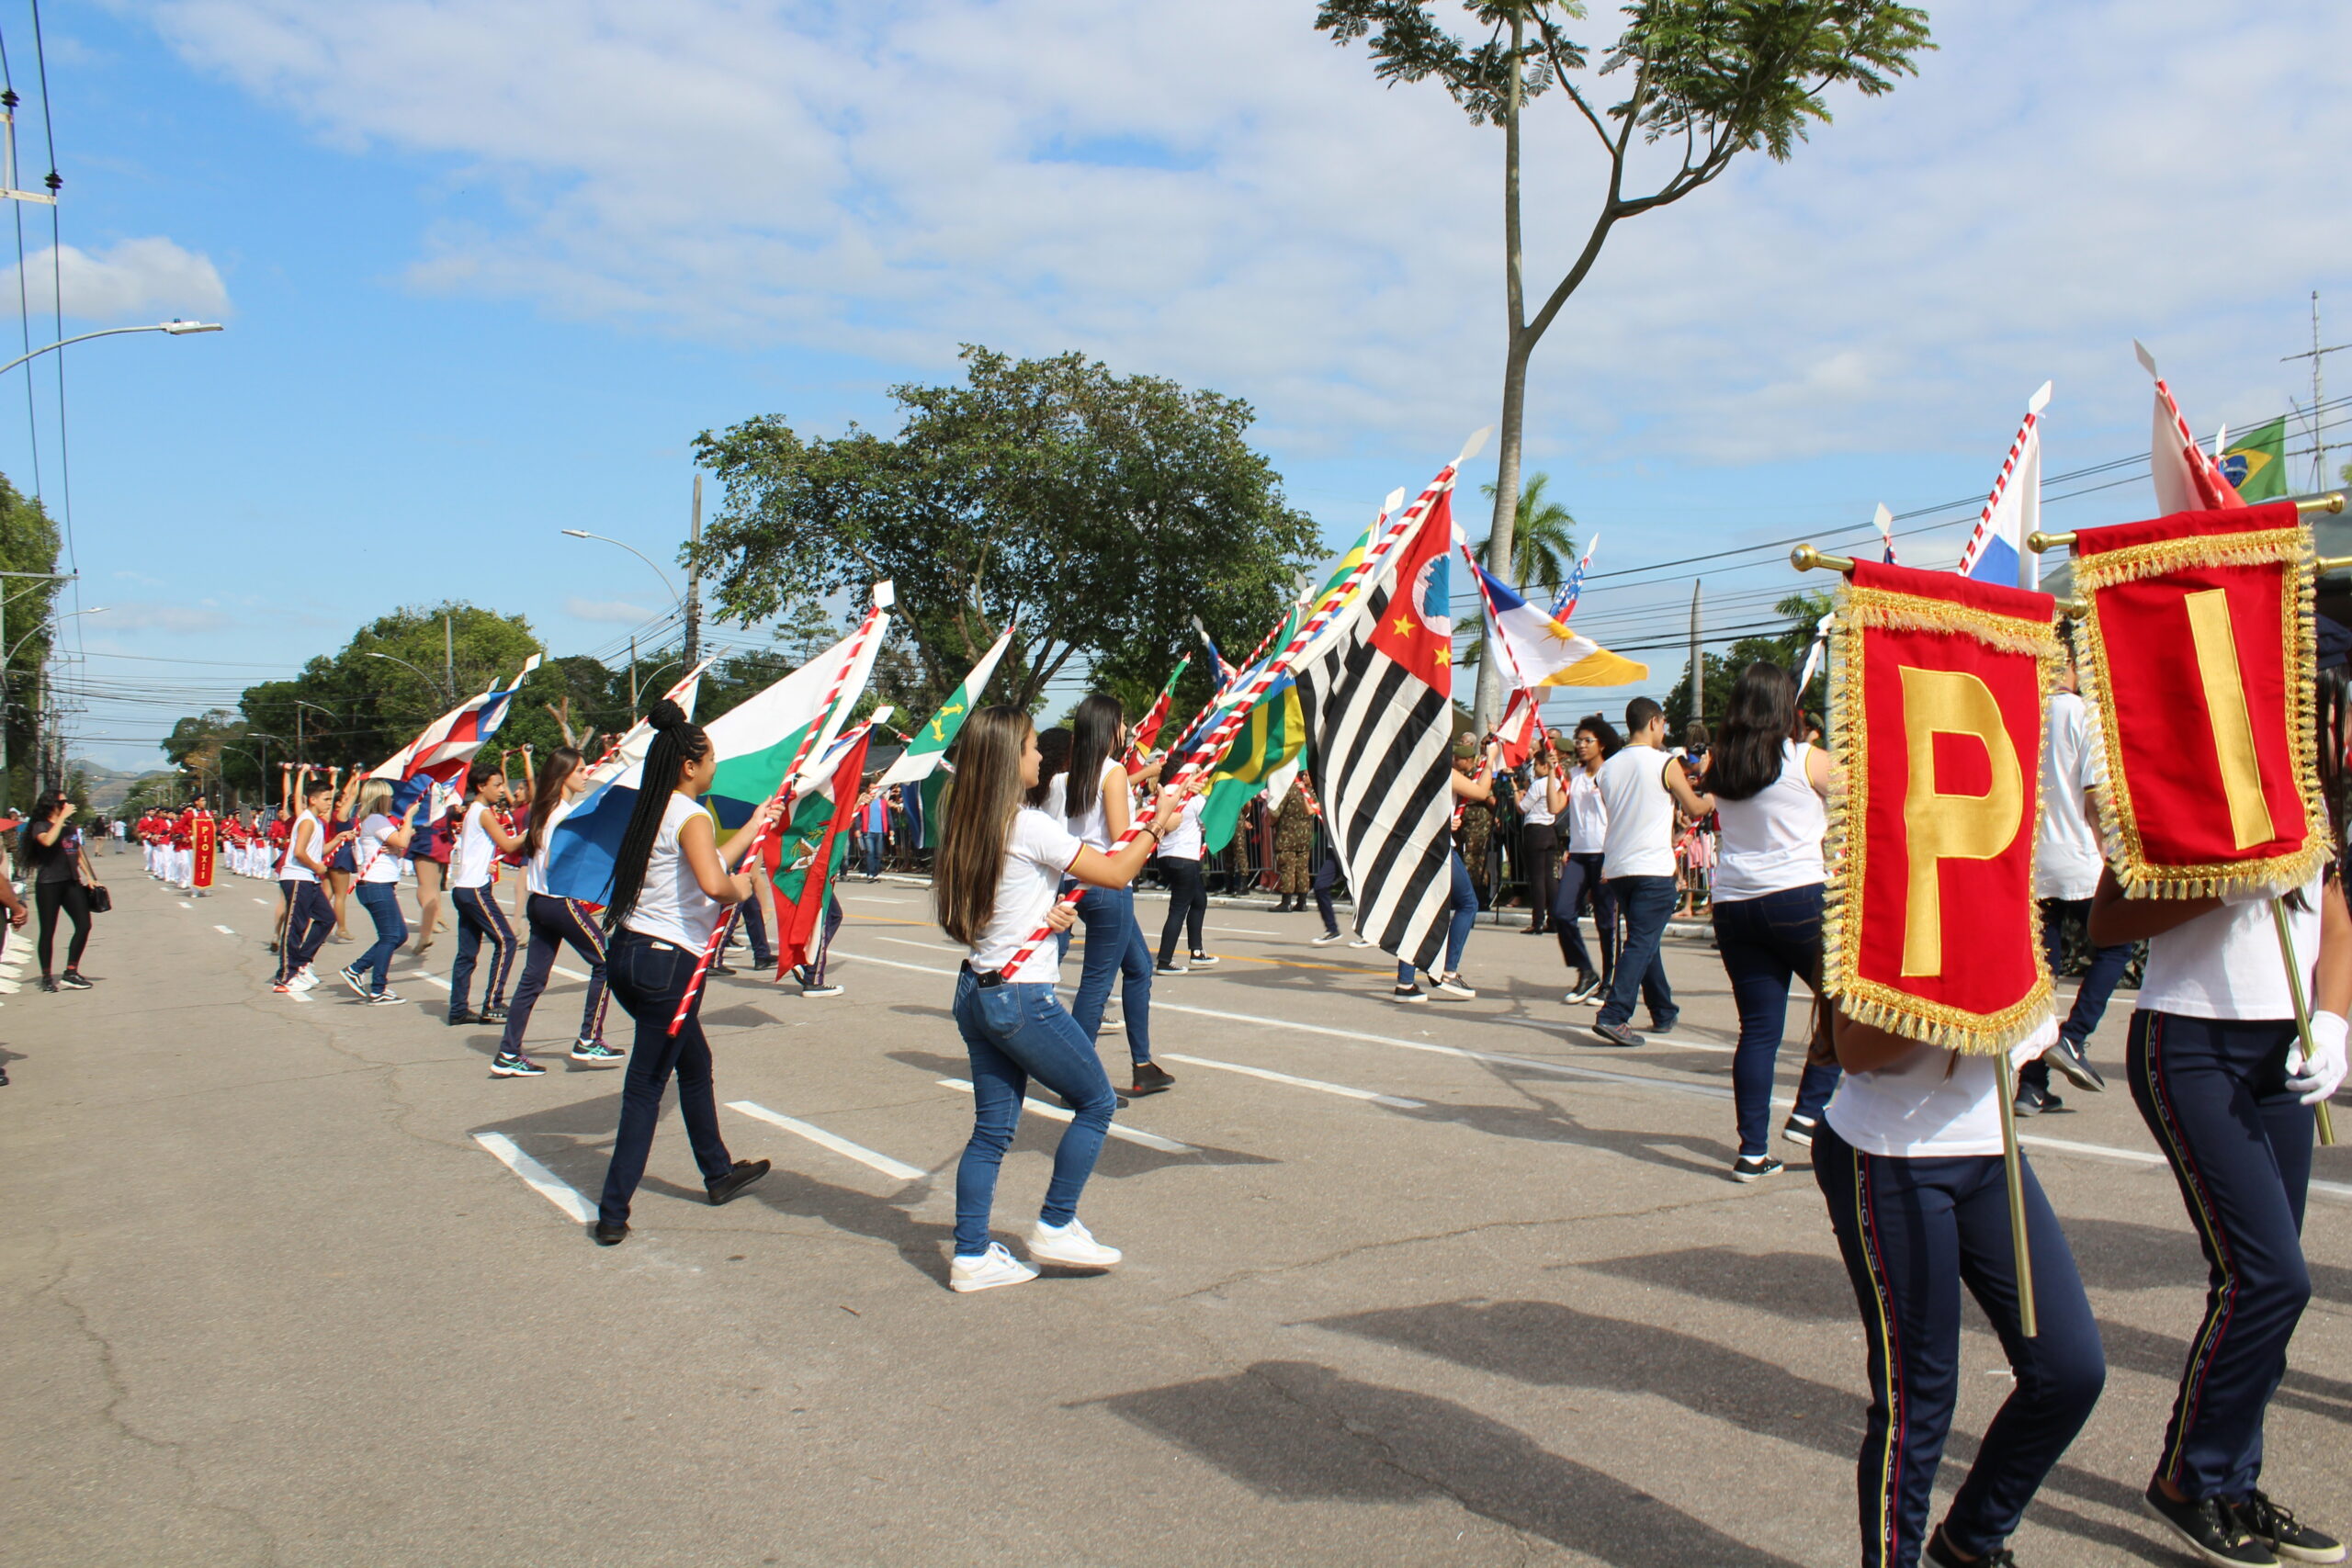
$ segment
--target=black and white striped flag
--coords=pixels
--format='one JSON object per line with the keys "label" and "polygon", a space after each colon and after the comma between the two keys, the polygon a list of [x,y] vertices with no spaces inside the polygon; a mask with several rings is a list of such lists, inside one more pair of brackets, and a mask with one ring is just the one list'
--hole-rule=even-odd
{"label": "black and white striped flag", "polygon": [[1451,888],[1451,620],[1445,616],[1445,567],[1453,526],[1442,493],[1418,539],[1398,547],[1396,565],[1367,585],[1358,604],[1339,618],[1295,676],[1306,725],[1310,769],[1319,784],[1336,853],[1355,901],[1355,930],[1386,953],[1432,973],[1442,966]]}

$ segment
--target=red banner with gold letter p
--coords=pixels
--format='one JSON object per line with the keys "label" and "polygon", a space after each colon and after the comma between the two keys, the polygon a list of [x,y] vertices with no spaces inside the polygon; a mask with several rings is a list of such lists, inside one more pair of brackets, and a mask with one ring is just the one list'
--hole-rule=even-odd
{"label": "red banner with gold letter p", "polygon": [[1959,577],[1862,561],[1839,593],[1831,639],[1832,749],[1842,769],[1831,804],[1824,988],[1850,1018],[1910,1038],[1973,1054],[2002,1052],[2029,1035],[2049,1016],[2052,985],[2038,937],[2032,876],[2044,695],[2060,669],[2052,596]]}
{"label": "red banner with gold letter p", "polygon": [[2075,585],[2088,605],[2079,625],[2080,674],[2106,772],[2098,797],[2109,865],[2128,896],[2188,897],[2259,886],[2281,890],[2306,883],[2328,853],[2329,828],[2316,768],[2310,535],[2291,501],[2256,507],[2177,513],[2145,522],[2081,531],[2075,536]]}

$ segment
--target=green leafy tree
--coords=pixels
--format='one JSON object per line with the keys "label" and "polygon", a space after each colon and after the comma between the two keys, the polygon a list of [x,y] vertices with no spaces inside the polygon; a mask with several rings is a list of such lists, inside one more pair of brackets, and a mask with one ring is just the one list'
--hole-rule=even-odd
{"label": "green leafy tree", "polygon": [[[40,784],[40,739],[45,687],[40,674],[51,651],[51,615],[64,584],[28,578],[0,577],[0,633],[6,640],[0,652],[7,657],[0,671],[0,724],[5,724],[6,774],[0,782],[0,806],[12,803],[20,807],[32,800]],[[4,478],[0,478],[0,569],[9,572],[53,573],[58,570],[60,535],[40,502],[23,495]]]}
{"label": "green leafy tree", "polygon": [[[1549,475],[1539,470],[1528,477],[1522,487],[1512,529],[1510,571],[1497,574],[1522,592],[1533,584],[1555,587],[1566,581],[1577,556],[1573,531],[1577,522],[1564,504],[1548,498]],[[1495,572],[1491,536],[1478,539],[1472,547]],[[1480,488],[1491,500],[1498,487],[1488,483]]]}
{"label": "green leafy tree", "polygon": [[920,674],[910,708],[944,695],[1007,624],[1018,626],[997,690],[1026,706],[1074,660],[1099,682],[1155,688],[1167,673],[1166,654],[1194,615],[1248,646],[1283,612],[1299,572],[1321,555],[1317,525],[1284,503],[1278,476],[1244,438],[1254,415],[1244,401],[1151,377],[1121,377],[1075,353],[1026,361],[967,345],[964,384],[893,388],[904,422],[894,438],[853,427],[840,438],[803,437],[778,416],[763,416],[696,439],[697,459],[722,478],[726,500],[699,552],[721,614],[747,625],[843,592],[861,602],[868,583],[891,579]]}
{"label": "green leafy tree", "polygon": [[[1501,129],[1507,334],[1494,518],[1487,546],[1487,567],[1500,577],[1512,560],[1528,364],[1536,346],[1593,266],[1616,224],[1678,201],[1719,177],[1743,152],[1760,151],[1784,163],[1815,121],[1829,122],[1828,91],[1845,85],[1871,96],[1887,92],[1930,44],[1925,9],[1887,0],[1632,0],[1614,41],[1596,46],[1570,31],[1586,15],[1577,0],[1455,0],[1473,28],[1458,36],[1439,19],[1445,0],[1320,0],[1315,25],[1342,45],[1363,40],[1384,82],[1438,81],[1474,122]],[[1522,109],[1528,100],[1555,89],[1591,131],[1600,152],[1600,195],[1582,246],[1531,313],[1523,273],[1521,207]],[[1477,708],[1482,729],[1498,716],[1500,685],[1491,664],[1480,669]],[[1651,153],[1635,168],[1636,139]]]}

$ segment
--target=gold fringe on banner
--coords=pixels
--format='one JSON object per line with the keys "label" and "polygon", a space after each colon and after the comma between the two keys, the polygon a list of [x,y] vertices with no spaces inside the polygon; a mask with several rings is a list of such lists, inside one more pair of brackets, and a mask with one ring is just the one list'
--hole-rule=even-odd
{"label": "gold fringe on banner", "polygon": [[[2313,547],[2308,525],[2253,534],[2188,536],[2076,558],[2074,580],[2088,608],[2073,631],[2090,738],[2103,766],[2092,790],[2107,861],[2126,897],[2185,898],[2218,896],[2259,886],[2281,893],[2310,882],[2334,853],[2333,835],[2318,775],[2315,682],[2308,677],[2316,666]],[[2297,791],[2307,819],[2306,843],[2298,851],[2265,859],[2161,867],[2148,863],[2137,814],[2105,716],[2111,709],[2112,687],[2099,609],[2099,590],[2178,570],[2285,564],[2293,591],[2282,595],[2281,634],[2299,653],[2301,679],[2290,679],[2290,748]]]}
{"label": "gold fringe on banner", "polygon": [[[1852,1021],[1938,1047],[1971,1055],[1996,1055],[2026,1041],[2051,1018],[2053,987],[2041,942],[2030,942],[2035,977],[2024,998],[1996,1014],[1976,1014],[1929,1000],[1858,976],[1858,936],[1849,900],[1859,898],[1867,871],[1861,780],[1867,776],[1869,739],[1859,690],[1862,637],[1868,629],[1916,631],[1971,637],[1998,650],[2034,657],[2043,700],[2059,686],[2064,656],[2053,625],[1917,596],[1844,586],[1836,591],[1828,645],[1829,733],[1839,752],[1827,805],[1824,928],[1824,990]],[[2037,778],[2032,834],[2038,841],[2043,802]]]}

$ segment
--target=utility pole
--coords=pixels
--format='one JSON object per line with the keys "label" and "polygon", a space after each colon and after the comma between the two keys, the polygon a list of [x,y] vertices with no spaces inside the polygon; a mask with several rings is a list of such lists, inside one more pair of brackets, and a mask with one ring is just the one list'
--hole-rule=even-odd
{"label": "utility pole", "polygon": [[[10,807],[12,791],[9,773],[6,706],[6,668],[0,668],[0,813],[6,813]],[[73,581],[77,574],[19,572],[0,572],[0,581],[14,578],[27,578],[56,581]],[[7,649],[5,627],[5,596],[0,596],[0,649]],[[37,728],[34,732],[36,775],[39,771],[40,736]],[[0,114],[0,124],[5,124],[6,117]]]}
{"label": "utility pole", "polygon": [[637,639],[633,633],[628,639],[629,653],[630,710],[632,720],[639,716],[639,691],[637,672]]}
{"label": "utility pole", "polygon": [[445,610],[445,681],[452,704],[456,699],[457,684],[454,678],[454,646],[451,615]]}
{"label": "utility pole", "polygon": [[702,477],[698,472],[694,475],[690,537],[691,547],[684,605],[684,666],[691,671],[697,660],[699,646],[699,569],[698,551],[701,536],[702,505]]}
{"label": "utility pole", "polygon": [[1703,660],[1702,643],[1702,608],[1700,581],[1694,581],[1690,623],[1690,717],[1694,720],[1703,719]]}
{"label": "utility pole", "polygon": [[2322,347],[2318,290],[2312,291],[2312,350],[2303,353],[2281,357],[2281,363],[2290,363],[2300,358],[2312,361],[2312,402],[2309,417],[2313,441],[2312,490],[2315,492],[2328,490],[2330,482],[2326,466],[2327,445],[2325,441],[2320,406],[2324,400],[2323,362],[2326,355],[2352,348],[2352,344]]}

